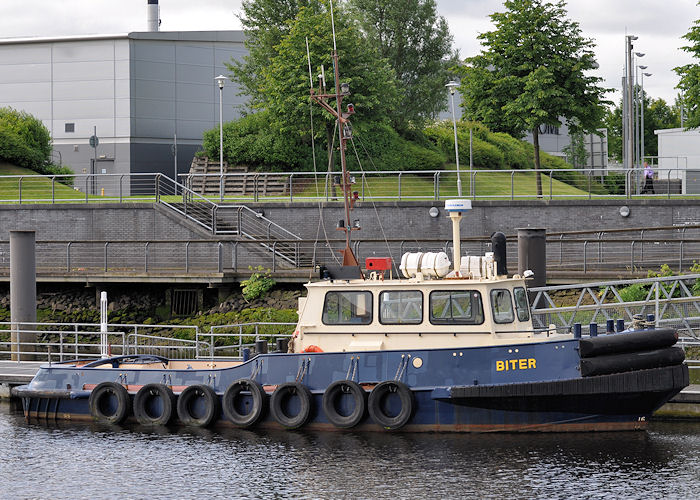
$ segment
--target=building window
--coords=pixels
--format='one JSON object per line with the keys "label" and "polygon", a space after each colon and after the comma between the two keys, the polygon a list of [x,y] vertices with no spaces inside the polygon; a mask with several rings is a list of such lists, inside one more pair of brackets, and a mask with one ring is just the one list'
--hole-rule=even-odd
{"label": "building window", "polygon": [[481,295],[477,290],[460,290],[458,291],[435,291],[430,293],[430,321],[434,324],[482,324],[484,321],[484,316]]}
{"label": "building window", "polygon": [[490,293],[493,316],[495,322],[501,324],[508,323],[512,323],[514,319],[513,309],[510,292],[505,289],[495,289]]}
{"label": "building window", "polygon": [[523,322],[529,320],[529,306],[527,297],[527,293],[525,289],[521,287],[516,287],[513,291],[517,314],[519,321]]}
{"label": "building window", "polygon": [[65,132],[67,133],[71,133],[75,132],[75,123],[65,123]]}
{"label": "building window", "polygon": [[356,324],[366,325],[372,323],[372,293],[364,291],[354,291],[350,292],[329,292],[326,294],[322,319],[323,323],[329,325],[347,325]]}
{"label": "building window", "polygon": [[380,310],[380,322],[383,324],[418,324],[422,323],[423,313],[423,294],[419,291],[405,291],[387,291],[380,294],[379,304]]}

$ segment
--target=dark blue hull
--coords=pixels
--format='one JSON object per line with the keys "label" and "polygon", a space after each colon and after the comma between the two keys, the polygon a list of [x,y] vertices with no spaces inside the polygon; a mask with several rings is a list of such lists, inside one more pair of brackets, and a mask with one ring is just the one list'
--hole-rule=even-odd
{"label": "dark blue hull", "polygon": [[[581,370],[592,370],[580,356],[579,339],[561,341],[454,349],[338,353],[265,354],[232,368],[197,370],[134,369],[56,365],[43,366],[30,385],[19,388],[16,394],[23,398],[25,414],[29,419],[56,420],[90,420],[95,418],[89,403],[90,392],[100,383],[116,381],[126,388],[133,404],[134,394],[147,384],[160,384],[172,388],[175,398],[188,386],[199,384],[211,387],[220,403],[228,387],[239,379],[255,380],[269,396],[280,384],[297,382],[309,389],[308,417],[300,427],[314,429],[338,429],[327,417],[322,395],[333,382],[351,379],[369,395],[376,385],[387,380],[410,389],[410,416],[398,427],[403,431],[487,432],[492,431],[575,431],[641,429],[651,414],[688,384],[688,368],[667,352],[678,348],[655,349],[624,355],[633,357],[621,369],[619,357],[606,352],[592,357],[607,373],[582,376]],[[359,430],[381,430],[389,427],[377,424],[369,411],[364,411],[351,428]],[[256,427],[282,427],[266,400]],[[388,418],[395,416],[409,400],[402,403],[389,392],[382,405]],[[210,425],[234,425],[220,409]],[[293,396],[283,400],[289,414],[297,411]],[[647,366],[638,366],[638,359],[643,359]],[[375,413],[380,404],[375,397]],[[611,370],[604,366],[617,363]]]}

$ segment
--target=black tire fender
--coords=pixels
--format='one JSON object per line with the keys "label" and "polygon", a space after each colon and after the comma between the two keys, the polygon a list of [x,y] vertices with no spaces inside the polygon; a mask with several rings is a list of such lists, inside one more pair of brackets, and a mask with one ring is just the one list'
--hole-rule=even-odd
{"label": "black tire fender", "polygon": [[[263,388],[259,383],[251,379],[238,379],[231,384],[225,392],[222,400],[223,412],[226,418],[235,425],[240,427],[247,428],[251,427],[258,423],[264,415],[267,405],[268,397]],[[246,392],[249,392],[252,399],[252,407],[248,413],[240,413],[236,408],[238,399]]]}
{"label": "black tire fender", "polygon": [[[364,417],[367,406],[367,392],[356,382],[349,380],[339,380],[329,385],[323,395],[322,406],[326,417],[330,423],[339,428],[352,428],[359,424]],[[348,394],[352,397],[354,404],[353,412],[346,416],[340,414],[336,407],[336,400],[344,394]]]}
{"label": "black tire fender", "polygon": [[[177,400],[177,414],[180,421],[185,425],[200,427],[207,427],[219,416],[220,410],[220,405],[219,398],[215,392],[209,385],[197,385],[187,386],[179,396]],[[201,399],[204,405],[204,414],[198,418],[193,415],[192,409],[192,405],[197,399]]]}
{"label": "black tire fender", "polygon": [[[289,382],[280,385],[276,388],[271,397],[270,406],[271,413],[276,422],[288,429],[297,429],[303,426],[308,420],[310,416],[312,407],[312,396],[308,388],[302,384],[297,382]],[[299,400],[300,411],[295,415],[291,416],[286,413],[284,409],[285,402],[292,397],[297,397]]]}
{"label": "black tire fender", "polygon": [[[126,389],[122,385],[115,382],[102,382],[95,387],[91,392],[89,398],[89,407],[91,416],[98,422],[112,424],[121,424],[131,413],[131,399]],[[116,400],[116,409],[112,412],[105,406],[109,397],[114,397]]]}
{"label": "black tire fender", "polygon": [[[139,391],[134,398],[134,403],[133,408],[135,416],[139,422],[144,425],[167,425],[171,420],[175,412],[175,408],[176,398],[169,386],[157,383],[145,384]],[[155,398],[161,399],[162,411],[158,414],[151,414],[148,409],[150,401]]]}
{"label": "black tire fender", "polygon": [[[368,410],[374,422],[387,430],[395,430],[401,428],[409,422],[413,415],[415,404],[415,400],[412,392],[407,385],[399,381],[384,381],[374,387],[369,396],[368,403]],[[385,413],[383,406],[384,400],[391,393],[396,393],[401,402],[401,409],[397,415],[393,417]]]}

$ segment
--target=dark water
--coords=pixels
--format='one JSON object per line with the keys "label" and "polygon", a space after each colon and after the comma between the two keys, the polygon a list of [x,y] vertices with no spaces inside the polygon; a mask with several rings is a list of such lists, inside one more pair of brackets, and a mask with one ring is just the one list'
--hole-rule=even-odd
{"label": "dark water", "polygon": [[153,430],[138,427],[109,428],[86,425],[57,425],[29,424],[6,404],[0,404],[0,498],[9,498],[317,498],[342,499],[369,498],[639,498],[700,498],[700,424],[653,423],[647,432],[529,435],[487,434],[477,435],[427,434],[255,432],[245,431],[196,431],[180,428]]}

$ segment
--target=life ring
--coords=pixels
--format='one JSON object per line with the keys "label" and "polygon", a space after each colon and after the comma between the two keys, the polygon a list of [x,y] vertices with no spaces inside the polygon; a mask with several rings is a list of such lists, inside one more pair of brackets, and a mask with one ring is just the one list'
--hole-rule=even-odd
{"label": "life ring", "polygon": [[302,352],[306,353],[319,352],[323,352],[323,350],[318,346],[314,345],[310,345],[306,347]]}
{"label": "life ring", "polygon": [[[385,381],[374,387],[369,396],[368,403],[368,411],[375,423],[388,430],[394,430],[403,427],[411,418],[413,414],[415,402],[413,394],[409,387],[404,383],[397,381]],[[400,410],[396,415],[392,416],[389,414],[387,406],[387,397],[392,393],[398,396],[401,406]]]}
{"label": "life ring", "polygon": [[[223,412],[227,419],[237,426],[246,428],[251,427],[257,423],[262,417],[266,408],[268,398],[262,386],[254,380],[248,379],[240,379],[233,382],[227,389],[224,394],[222,402]],[[248,411],[239,411],[239,409],[243,409]],[[250,401],[246,400],[249,395]]]}
{"label": "life ring", "polygon": [[151,383],[143,386],[137,393],[134,399],[134,415],[141,424],[146,425],[167,425],[173,417],[176,399],[171,389],[167,386],[157,383]]}
{"label": "life ring", "polygon": [[122,385],[114,382],[102,382],[91,391],[89,398],[89,407],[91,416],[98,422],[112,424],[121,424],[128,417],[131,412],[131,400],[127,391]]}
{"label": "life ring", "polygon": [[211,387],[207,385],[193,385],[185,388],[179,396],[177,400],[177,414],[179,419],[183,424],[198,427],[207,427],[219,416],[220,408],[219,398]]}
{"label": "life ring", "polygon": [[[296,429],[302,427],[308,420],[311,412],[312,402],[312,396],[308,388],[300,383],[296,382],[289,382],[280,385],[276,388],[271,397],[270,406],[271,413],[273,417],[279,424],[288,429]],[[298,399],[299,411],[294,415],[290,415],[285,408],[293,397]]]}
{"label": "life ring", "polygon": [[[360,423],[364,416],[367,406],[367,392],[356,382],[349,380],[341,380],[331,383],[323,394],[323,409],[327,419],[335,426],[339,428],[351,428]],[[339,399],[344,395],[349,395],[352,399],[354,406],[351,413],[344,415],[338,410]]]}

